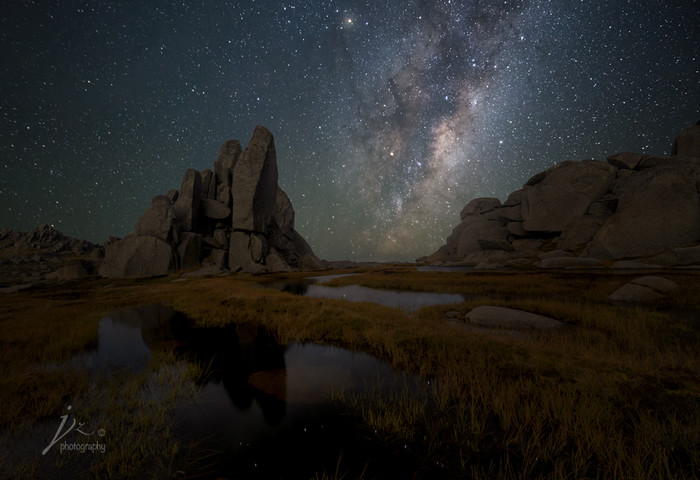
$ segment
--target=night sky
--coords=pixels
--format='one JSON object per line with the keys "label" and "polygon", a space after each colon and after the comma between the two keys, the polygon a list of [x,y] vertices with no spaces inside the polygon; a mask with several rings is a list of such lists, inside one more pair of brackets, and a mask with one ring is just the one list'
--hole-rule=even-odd
{"label": "night sky", "polygon": [[409,260],[436,250],[459,221],[459,211],[472,198],[491,195],[503,200],[534,174],[564,160],[601,159],[620,151],[667,154],[678,132],[700,119],[700,0],[476,1],[215,1],[5,1],[0,16],[1,63],[0,128],[0,226],[27,231],[47,221],[66,234],[102,243],[111,235],[128,235],[154,195],[179,187],[186,168],[211,168],[223,141],[234,137],[246,145],[255,125],[265,125],[275,134],[280,186],[288,193],[296,211],[296,227],[322,259]]}

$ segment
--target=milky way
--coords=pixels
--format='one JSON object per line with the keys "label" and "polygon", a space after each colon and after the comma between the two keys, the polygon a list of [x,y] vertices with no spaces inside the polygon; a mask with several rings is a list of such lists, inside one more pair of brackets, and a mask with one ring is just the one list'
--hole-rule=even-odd
{"label": "milky way", "polygon": [[11,0],[1,13],[2,71],[0,170],[0,225],[26,230],[48,221],[64,233],[101,242],[111,235],[127,235],[154,195],[178,187],[186,168],[211,168],[220,144],[232,137],[247,142],[255,124],[266,125],[275,134],[281,183],[296,209],[297,228],[325,259],[407,260],[436,250],[459,219],[459,211],[468,200],[482,195],[504,198],[534,174],[562,160],[604,157],[622,150],[666,154],[676,133],[700,119],[700,61],[698,57],[698,1],[402,1],[206,2],[79,1],[41,2]]}

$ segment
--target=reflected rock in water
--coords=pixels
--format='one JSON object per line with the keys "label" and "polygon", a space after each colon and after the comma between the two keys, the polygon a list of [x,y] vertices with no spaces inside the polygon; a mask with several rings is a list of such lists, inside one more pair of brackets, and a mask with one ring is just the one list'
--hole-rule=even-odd
{"label": "reflected rock in water", "polygon": [[[327,401],[329,396],[328,386],[332,386],[335,390],[343,391],[352,387],[356,386],[348,369],[338,369],[336,365],[311,365],[307,366],[289,367],[282,370],[278,369],[255,372],[250,376],[249,381],[254,388],[269,394],[286,403],[316,404]],[[292,382],[287,383],[287,377],[296,379]]]}
{"label": "reflected rock in water", "polygon": [[266,287],[271,288],[296,295],[302,296],[306,295],[309,287],[312,282],[310,279],[306,281],[302,280],[300,281],[278,282],[272,282],[265,284]]}
{"label": "reflected rock in water", "polygon": [[[255,389],[249,384],[248,379],[251,373],[264,370],[285,368],[285,347],[278,344],[272,335],[262,327],[246,325],[237,326],[233,324],[217,328],[193,328],[185,317],[180,316],[175,318],[172,324],[177,338],[183,342],[177,349],[178,353],[189,357],[194,361],[209,367],[209,382],[221,382],[232,403],[239,409],[249,409],[254,399],[259,404],[269,425],[278,424],[285,415],[285,403],[275,397]],[[278,389],[286,389],[286,377],[280,376]]]}
{"label": "reflected rock in water", "polygon": [[354,424],[335,410],[329,396],[332,390],[350,394],[362,392],[368,382],[388,391],[406,380],[388,365],[369,355],[327,345],[301,344],[280,345],[269,331],[258,326],[233,324],[217,328],[195,328],[185,316],[168,307],[151,305],[120,310],[102,318],[99,324],[99,338],[96,351],[83,353],[76,361],[108,375],[115,367],[137,370],[146,368],[152,352],[162,348],[174,347],[176,353],[185,359],[202,364],[208,373],[198,381],[201,387],[194,398],[178,405],[174,413],[176,419],[173,434],[183,441],[204,441],[210,452],[201,467],[209,472],[216,472],[215,477],[288,478],[288,471],[303,472],[302,478],[310,478],[316,471],[334,469],[340,452],[362,452],[355,461],[360,474],[370,459],[378,465],[391,463],[391,471],[401,471],[405,466],[403,459],[390,457],[367,446],[364,437],[356,435]]}
{"label": "reflected rock in water", "polygon": [[[103,370],[116,367],[139,369],[145,367],[151,352],[174,347],[177,353],[209,368],[204,384],[212,382],[221,384],[235,407],[242,410],[249,409],[255,400],[260,406],[269,425],[275,425],[285,417],[285,403],[277,396],[253,388],[248,381],[249,376],[255,372],[269,370],[285,371],[285,347],[278,344],[272,335],[263,328],[246,325],[238,326],[234,324],[218,328],[194,328],[184,315],[166,306],[156,304],[118,310],[101,319],[98,328],[98,341],[95,351],[86,354],[82,359],[90,369]],[[275,391],[286,390],[286,375],[277,375]]]}
{"label": "reflected rock in water", "polygon": [[315,298],[320,298],[342,300],[354,302],[369,302],[410,312],[414,312],[423,307],[464,302],[465,298],[460,294],[407,291],[398,291],[374,288],[357,285],[331,286],[315,283],[319,281],[325,282],[333,279],[351,275],[330,275],[325,277],[310,277],[303,281],[281,282],[274,282],[266,284],[267,287],[294,294]]}

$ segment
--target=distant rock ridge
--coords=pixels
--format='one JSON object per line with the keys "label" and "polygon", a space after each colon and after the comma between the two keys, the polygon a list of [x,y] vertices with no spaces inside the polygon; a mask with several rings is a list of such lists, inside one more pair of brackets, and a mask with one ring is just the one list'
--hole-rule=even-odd
{"label": "distant rock ridge", "polygon": [[6,228],[0,230],[0,291],[5,291],[4,285],[13,285],[25,288],[46,281],[58,281],[78,279],[95,272],[102,257],[102,247],[85,240],[66,236],[47,223],[27,232],[21,232]]}
{"label": "distant rock ridge", "polygon": [[504,203],[495,198],[478,198],[469,202],[461,212],[461,222],[455,227],[443,246],[431,255],[416,260],[420,262],[482,265],[537,265],[544,268],[571,268],[612,264],[621,268],[700,265],[700,122],[682,131],[673,143],[670,156],[647,155],[625,152],[609,156],[606,162],[591,160],[562,162],[530,178],[521,189],[511,193]]}
{"label": "distant rock ridge", "polygon": [[86,240],[66,236],[48,224],[43,224],[38,227],[28,232],[21,232],[6,228],[0,230],[0,251],[7,251],[17,254],[27,253],[31,251],[47,254],[58,254],[62,253],[77,256],[83,256],[88,255],[94,250],[101,247]]}
{"label": "distant rock ridge", "polygon": [[191,168],[186,171],[179,190],[173,190],[153,198],[150,207],[138,220],[132,233],[122,239],[115,239],[105,244],[105,256],[98,273],[104,277],[143,277],[164,275],[173,270],[195,268],[205,263],[213,264],[220,270],[251,272],[288,271],[295,269],[319,269],[324,267],[305,240],[294,228],[295,212],[287,195],[278,185],[278,172],[273,134],[265,127],[257,126],[247,147],[243,150],[238,140],[229,140],[223,144],[212,169],[200,171]]}

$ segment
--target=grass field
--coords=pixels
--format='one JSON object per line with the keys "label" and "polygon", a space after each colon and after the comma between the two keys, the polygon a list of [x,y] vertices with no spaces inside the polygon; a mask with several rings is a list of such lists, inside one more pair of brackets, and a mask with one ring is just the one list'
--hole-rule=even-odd
{"label": "grass field", "polygon": [[[608,294],[636,276],[583,272],[418,272],[407,266],[387,266],[354,270],[361,275],[334,279],[330,285],[359,284],[376,288],[464,294],[464,303],[424,308],[412,315],[374,304],[307,298],[264,287],[264,282],[302,278],[305,274],[221,277],[172,283],[174,277],[146,280],[94,280],[0,296],[0,404],[0,422],[5,433],[30,432],[38,422],[58,419],[70,398],[91,398],[95,383],[84,371],[65,369],[48,371],[40,366],[64,362],[96,341],[98,319],[109,309],[159,302],[168,304],[187,315],[195,326],[205,328],[235,323],[266,326],[281,343],[299,341],[331,344],[370,353],[422,379],[421,388],[407,388],[388,396],[370,385],[364,394],[351,396],[336,392],[334,399],[354,416],[371,439],[386,448],[410,452],[424,467],[425,478],[435,472],[456,478],[697,478],[700,467],[700,276],[689,272],[653,273],[675,281],[681,288],[665,303],[648,307],[622,307],[609,304]],[[148,464],[156,477],[182,476],[185,449],[170,437],[164,446],[149,451],[144,442],[150,435],[167,438],[169,403],[139,395],[139,378],[119,379],[119,385],[133,383],[131,389],[114,389],[116,379],[101,379],[101,392],[113,392],[110,422],[141,422],[141,433],[129,441],[134,449],[96,469],[103,477],[124,478]],[[449,311],[467,312],[477,305],[508,306],[550,316],[571,325],[564,330],[507,337],[486,331],[477,333],[449,325],[444,315]],[[189,395],[202,368],[166,355],[155,359],[150,371],[160,375],[174,402],[181,395]],[[32,462],[17,463],[0,456],[0,469],[32,477]],[[186,371],[178,385],[169,385],[167,371],[175,366]],[[125,458],[135,459],[125,471],[114,467]],[[342,477],[342,472],[319,472],[318,477]]]}

